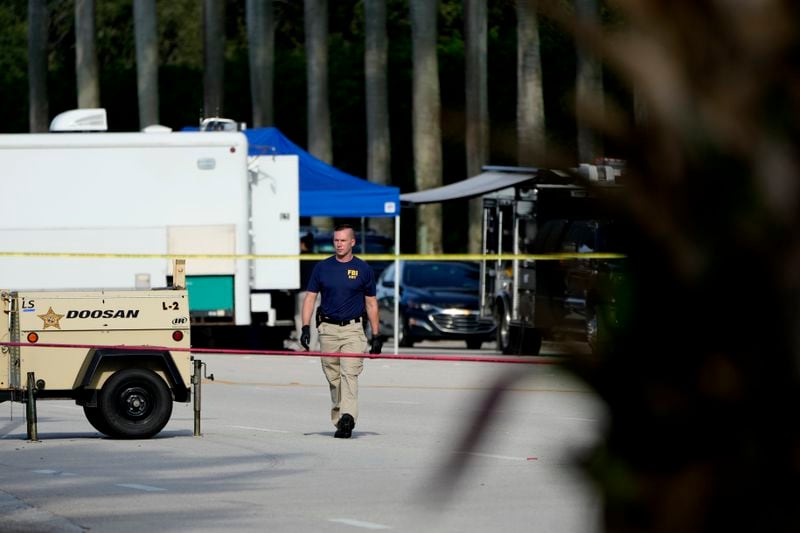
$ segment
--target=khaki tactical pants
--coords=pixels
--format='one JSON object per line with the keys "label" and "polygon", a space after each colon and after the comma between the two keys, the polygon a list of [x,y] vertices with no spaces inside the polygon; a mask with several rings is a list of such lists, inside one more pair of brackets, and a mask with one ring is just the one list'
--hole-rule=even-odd
{"label": "khaki tactical pants", "polygon": [[[363,368],[363,358],[359,357],[322,357],[321,360],[324,373],[329,383],[332,404],[331,415],[332,423],[336,426],[341,416],[346,413],[351,415],[356,420],[358,416],[358,378]],[[330,353],[366,353],[368,345],[362,323],[353,323],[343,326],[322,322],[318,328],[320,345],[320,351]]]}

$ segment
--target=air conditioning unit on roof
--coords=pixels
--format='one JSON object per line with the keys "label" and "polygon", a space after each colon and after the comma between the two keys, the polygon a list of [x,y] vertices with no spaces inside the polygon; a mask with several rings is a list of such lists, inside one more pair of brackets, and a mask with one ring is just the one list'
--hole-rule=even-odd
{"label": "air conditioning unit on roof", "polygon": [[83,108],[66,111],[59,114],[52,120],[49,129],[52,132],[75,132],[108,131],[106,110],[103,108]]}

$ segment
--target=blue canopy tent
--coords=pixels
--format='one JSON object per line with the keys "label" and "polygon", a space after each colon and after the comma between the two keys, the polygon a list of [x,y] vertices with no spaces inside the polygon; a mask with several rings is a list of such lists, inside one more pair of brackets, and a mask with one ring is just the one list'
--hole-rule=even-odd
{"label": "blue canopy tent", "polygon": [[244,131],[249,141],[249,156],[268,155],[297,155],[299,160],[299,216],[362,217],[397,217],[399,213],[399,188],[376,184],[348,174],[318,159],[295,144],[274,127],[249,129]]}
{"label": "blue canopy tent", "polygon": [[[297,155],[299,163],[299,216],[360,217],[395,217],[395,255],[399,254],[400,232],[399,210],[400,206],[400,193],[398,187],[379,185],[348,174],[318,159],[291,141],[275,127],[244,129],[249,144],[248,155],[253,156],[284,155]],[[399,280],[395,278],[394,314],[395,318],[394,331],[398,331],[399,303]],[[394,353],[398,354],[398,340],[395,334],[394,343]],[[397,269],[397,259],[395,259],[395,269]]]}

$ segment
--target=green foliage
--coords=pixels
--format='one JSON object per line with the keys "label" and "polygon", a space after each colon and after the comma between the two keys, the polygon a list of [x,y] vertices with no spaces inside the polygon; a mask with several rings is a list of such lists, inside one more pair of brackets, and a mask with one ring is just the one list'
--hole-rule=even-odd
{"label": "green foliage", "polygon": [[25,17],[26,9],[26,2],[18,0],[0,5],[0,26],[3,30],[0,34],[0,74],[3,80],[16,80],[27,76],[27,22]]}
{"label": "green foliage", "polygon": [[5,127],[13,131],[27,131],[28,118],[27,93],[27,23],[25,18],[26,8],[26,2],[21,0],[14,0],[0,5],[0,26],[3,30],[0,34],[0,97],[0,111],[6,123]]}
{"label": "green foliage", "polygon": [[160,40],[159,44],[160,48],[159,52],[161,64],[167,66],[183,66],[195,69],[202,70],[203,61],[202,2],[194,0],[158,0],[157,5],[158,31]]}
{"label": "green foliage", "polygon": [[132,0],[109,2],[95,0],[96,18],[96,48],[98,56],[98,66],[101,71],[108,69],[117,70],[135,69],[135,44],[133,20],[133,5]]}

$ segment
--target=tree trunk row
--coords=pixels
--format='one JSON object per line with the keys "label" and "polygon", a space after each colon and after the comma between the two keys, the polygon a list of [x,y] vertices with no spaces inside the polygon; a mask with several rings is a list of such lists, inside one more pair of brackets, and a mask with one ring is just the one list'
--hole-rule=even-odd
{"label": "tree trunk row", "polygon": [[[410,0],[413,58],[413,153],[416,190],[423,190],[442,186],[441,110],[437,50],[438,1]],[[364,56],[367,128],[367,178],[378,184],[391,184],[391,146],[389,122],[387,75],[388,62],[387,11],[386,0],[365,0],[365,52]],[[545,124],[537,8],[537,0],[518,0],[517,127],[517,161],[522,166],[537,166],[546,152]],[[489,129],[487,67],[487,0],[464,0],[465,39],[466,153],[467,178],[477,175],[488,161]],[[328,0],[304,0],[308,96],[307,117],[309,153],[326,162],[333,163],[331,122],[328,98]],[[268,126],[274,123],[273,103],[275,23],[272,0],[247,0],[246,9],[253,127]],[[158,55],[156,0],[134,0],[139,123],[142,128],[159,122]],[[204,78],[203,116],[218,116],[224,114],[225,8],[224,0],[203,0]],[[29,0],[29,82],[31,131],[47,131],[47,1]],[[95,37],[95,0],[75,0],[76,68],[79,107],[100,107],[99,83]],[[588,51],[578,46],[576,88],[579,159],[586,162],[601,154],[601,147],[587,123],[585,110],[602,105],[602,69]],[[418,251],[425,253],[442,252],[441,206],[429,205],[418,209]],[[470,253],[480,252],[482,213],[481,200],[470,201],[468,239]],[[598,0],[575,0],[576,20],[599,24]],[[382,233],[391,233],[391,221],[378,219],[372,223]],[[320,218],[311,222],[327,228],[332,224],[329,218]]]}

